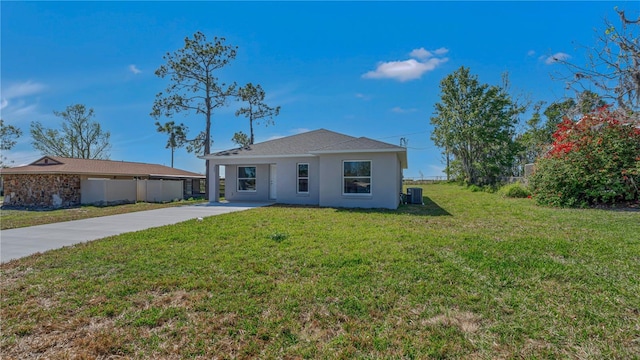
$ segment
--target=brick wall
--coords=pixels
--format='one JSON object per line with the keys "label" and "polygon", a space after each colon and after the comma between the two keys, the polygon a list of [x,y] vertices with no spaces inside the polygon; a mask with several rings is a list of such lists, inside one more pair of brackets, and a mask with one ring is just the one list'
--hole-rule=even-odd
{"label": "brick wall", "polygon": [[49,208],[67,207],[80,205],[80,177],[77,175],[68,175],[56,174],[52,175],[38,174],[21,175],[11,174],[4,174],[4,206],[28,207]]}

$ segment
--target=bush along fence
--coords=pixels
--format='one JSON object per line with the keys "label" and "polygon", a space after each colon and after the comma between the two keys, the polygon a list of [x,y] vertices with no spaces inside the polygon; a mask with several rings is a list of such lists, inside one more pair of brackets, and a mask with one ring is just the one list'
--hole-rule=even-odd
{"label": "bush along fence", "polygon": [[606,106],[594,112],[585,115],[577,122],[566,119],[558,126],[558,130],[553,134],[554,141],[549,152],[537,161],[534,172],[530,179],[530,186],[533,196],[538,203],[544,205],[567,207],[581,207],[602,204],[613,204],[623,202],[637,202],[640,198],[640,125],[629,116],[619,111],[612,111]]}

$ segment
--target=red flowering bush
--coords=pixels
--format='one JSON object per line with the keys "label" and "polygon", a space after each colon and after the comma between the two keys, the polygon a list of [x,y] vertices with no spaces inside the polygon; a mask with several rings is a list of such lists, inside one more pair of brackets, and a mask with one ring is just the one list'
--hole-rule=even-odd
{"label": "red flowering bush", "polygon": [[636,201],[640,199],[640,129],[625,116],[605,107],[585,116],[580,121],[574,122],[566,119],[558,126],[558,130],[553,134],[554,141],[548,153],[536,162],[536,169],[530,180],[530,186],[534,198],[539,204],[555,206],[581,207],[598,204],[611,204],[624,201]]}

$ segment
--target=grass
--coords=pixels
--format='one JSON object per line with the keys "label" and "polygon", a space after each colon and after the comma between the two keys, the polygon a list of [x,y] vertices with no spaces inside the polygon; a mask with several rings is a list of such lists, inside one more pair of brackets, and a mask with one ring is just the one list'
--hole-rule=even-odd
{"label": "grass", "polygon": [[160,203],[147,203],[143,202],[113,206],[83,206],[65,209],[47,210],[18,210],[0,209],[0,230],[10,229],[38,225],[90,218],[156,209],[175,206],[180,206],[202,202],[204,200],[185,200],[183,201]]}
{"label": "grass", "polygon": [[576,359],[625,359],[640,358],[640,212],[537,208],[530,199],[506,199],[496,194],[473,192],[451,185],[425,185],[425,206],[404,205],[397,211],[272,206],[118,236],[45,253],[0,265],[2,325],[0,352],[7,358],[283,358],[349,359],[353,358]]}

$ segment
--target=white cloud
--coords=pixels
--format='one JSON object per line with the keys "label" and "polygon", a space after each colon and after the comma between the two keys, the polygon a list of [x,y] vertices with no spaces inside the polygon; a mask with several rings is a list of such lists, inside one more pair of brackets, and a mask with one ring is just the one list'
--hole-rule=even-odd
{"label": "white cloud", "polygon": [[412,113],[417,111],[417,109],[415,108],[409,108],[407,109],[396,106],[397,107],[392,108],[391,110],[392,112],[401,114],[408,113]]}
{"label": "white cloud", "polygon": [[138,74],[142,72],[135,64],[130,64],[128,68],[133,74]]}
{"label": "white cloud", "polygon": [[448,58],[432,58],[424,62],[420,62],[413,59],[402,61],[380,62],[375,71],[370,71],[362,75],[363,78],[372,79],[381,79],[386,78],[395,79],[402,82],[419,78],[426,72],[431,71],[440,65],[448,61]]}
{"label": "white cloud", "polygon": [[2,88],[2,97],[0,101],[0,109],[2,109],[2,115],[5,120],[10,119],[14,125],[18,124],[23,120],[27,120],[32,121],[41,116],[37,111],[37,99],[28,99],[32,96],[42,92],[48,87],[44,84],[29,80],[18,83],[14,83]]}
{"label": "white cloud", "polygon": [[433,55],[433,54],[425,49],[424,48],[421,48],[412,50],[409,55],[410,57],[420,59],[426,59],[434,56]]}
{"label": "white cloud", "polygon": [[371,99],[371,96],[360,93],[356,93],[355,96],[357,98],[367,101]]}
{"label": "white cloud", "polygon": [[22,117],[31,116],[36,113],[37,113],[37,104],[31,104],[27,105],[24,101],[19,101],[19,103],[14,106],[11,107],[11,117]]}
{"label": "white cloud", "polygon": [[537,53],[533,50],[529,50],[527,53],[528,56],[533,56]]}
{"label": "white cloud", "polygon": [[565,53],[559,52],[557,53],[552,55],[548,57],[541,57],[541,59],[544,59],[544,63],[548,65],[550,65],[560,61],[565,61],[572,57],[571,56]]}
{"label": "white cloud", "polygon": [[36,94],[44,90],[47,87],[43,84],[33,82],[29,80],[29,81],[11,85],[7,88],[2,91],[3,95],[3,99],[10,99],[32,95]]}
{"label": "white cloud", "polygon": [[437,49],[433,52],[437,55],[443,55],[449,52],[450,51],[446,48],[442,47],[442,48]]}
{"label": "white cloud", "polygon": [[388,78],[397,80],[402,82],[417,79],[425,73],[433,70],[440,65],[448,61],[447,57],[436,57],[446,54],[449,50],[445,48],[440,48],[434,51],[429,51],[422,47],[411,51],[409,55],[411,59],[400,61],[379,62],[376,69],[363,74],[362,77],[368,79],[381,79]]}
{"label": "white cloud", "polygon": [[449,52],[450,51],[446,48],[442,47],[433,51],[429,51],[422,47],[422,48],[412,50],[409,54],[410,57],[422,60],[427,60],[425,59],[431,58],[435,56],[440,56],[445,54]]}

